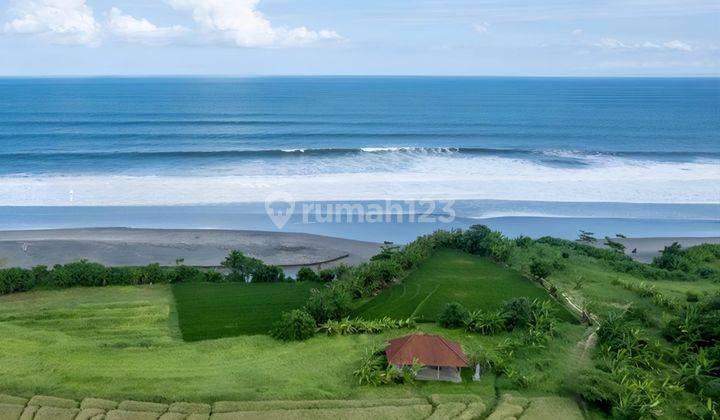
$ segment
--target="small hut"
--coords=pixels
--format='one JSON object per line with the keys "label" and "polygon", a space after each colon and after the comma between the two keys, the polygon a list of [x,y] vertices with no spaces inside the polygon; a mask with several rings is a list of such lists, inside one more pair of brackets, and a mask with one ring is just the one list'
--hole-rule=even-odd
{"label": "small hut", "polygon": [[385,350],[388,362],[396,367],[401,368],[406,365],[412,365],[415,360],[425,367],[417,374],[416,379],[421,380],[433,380],[454,382],[458,383],[462,381],[460,372],[461,368],[468,366],[468,360],[459,343],[451,341],[436,335],[414,334],[391,340]]}

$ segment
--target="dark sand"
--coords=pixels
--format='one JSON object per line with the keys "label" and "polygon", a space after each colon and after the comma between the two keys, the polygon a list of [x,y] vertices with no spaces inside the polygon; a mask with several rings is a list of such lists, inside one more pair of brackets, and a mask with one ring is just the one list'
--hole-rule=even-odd
{"label": "dark sand", "polygon": [[[611,238],[611,240],[622,243],[626,248],[626,254],[639,261],[647,263],[651,262],[653,258],[659,255],[661,250],[666,246],[670,245],[674,242],[678,242],[683,248],[699,245],[704,243],[715,244],[720,244],[720,238],[716,237],[658,237],[656,238]],[[605,241],[599,239],[599,243]],[[631,252],[636,249],[635,253]]]}
{"label": "dark sand", "polygon": [[22,231],[0,231],[0,260],[3,266],[31,267],[38,265],[52,265],[85,259],[112,266],[135,266],[157,263],[164,265],[175,265],[177,259],[183,259],[186,265],[209,267],[217,267],[230,251],[236,249],[271,264],[285,266],[315,265],[326,263],[333,265],[341,263],[352,265],[365,260],[379,251],[381,244],[328,237],[311,234],[222,230],[142,229],[118,228],[92,228],[85,229],[30,230]]}
{"label": "dark sand", "polygon": [[[186,265],[217,268],[231,250],[236,249],[271,264],[287,267],[291,273],[299,266],[310,265],[326,267],[341,264],[353,265],[368,259],[380,250],[381,244],[309,234],[234,230],[97,228],[81,229],[28,230],[22,231],[0,231],[0,265],[7,267],[30,267],[38,265],[52,265],[85,259],[112,266],[136,266],[157,263],[164,265],[175,265],[177,259],[183,259]],[[720,238],[666,237],[662,238],[612,238],[626,246],[626,253],[639,261],[650,262],[666,246],[676,241],[685,247],[706,243],[720,243]],[[602,246],[603,240],[599,240],[597,245]]]}

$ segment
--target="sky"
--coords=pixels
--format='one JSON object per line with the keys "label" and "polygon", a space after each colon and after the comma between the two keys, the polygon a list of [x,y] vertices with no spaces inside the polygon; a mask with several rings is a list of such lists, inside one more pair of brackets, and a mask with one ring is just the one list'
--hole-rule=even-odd
{"label": "sky", "polygon": [[557,76],[720,76],[720,1],[716,0],[413,0],[0,0],[0,76],[92,75],[400,75]]}

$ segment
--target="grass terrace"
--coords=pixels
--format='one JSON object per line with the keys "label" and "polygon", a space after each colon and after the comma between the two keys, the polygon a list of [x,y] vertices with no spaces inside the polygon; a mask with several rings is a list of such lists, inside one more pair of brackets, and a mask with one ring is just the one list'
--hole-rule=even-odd
{"label": "grass terrace", "polygon": [[[355,315],[369,319],[387,316],[398,318],[415,317],[419,320],[432,322],[448,302],[458,302],[470,310],[497,310],[505,300],[522,296],[532,299],[553,300],[546,291],[516,271],[504,267],[486,258],[480,257],[456,250],[439,250],[400,283],[394,285],[357,309]],[[573,316],[557,303],[556,312],[560,318],[567,321],[574,321]]]}
{"label": "grass terrace", "polygon": [[322,284],[309,282],[283,283],[179,283],[171,286],[177,309],[179,328],[185,341],[195,341],[243,335],[266,334],[283,312],[302,307],[308,299],[312,288],[322,287]]}

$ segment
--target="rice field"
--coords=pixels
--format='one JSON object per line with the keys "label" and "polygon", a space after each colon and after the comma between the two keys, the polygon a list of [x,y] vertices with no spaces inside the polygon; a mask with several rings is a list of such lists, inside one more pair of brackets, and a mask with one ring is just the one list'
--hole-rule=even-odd
{"label": "rice field", "polygon": [[435,394],[422,398],[386,398],[355,400],[253,401],[222,401],[211,404],[181,402],[157,403],[127,400],[119,402],[105,399],[85,398],[79,401],[48,396],[38,395],[26,398],[0,394],[0,420],[43,419],[136,419],[141,420],[188,419],[198,420],[221,419],[290,419],[297,420],[386,418],[399,420],[444,419],[468,420],[482,418],[498,420],[509,414],[514,414],[533,420],[555,419],[580,420],[584,418],[577,404],[571,398],[552,396],[530,398],[506,394],[502,396],[495,407],[490,407],[475,394]]}
{"label": "rice field", "polygon": [[[157,285],[37,290],[0,297],[0,393],[29,398],[39,394],[81,400],[91,397],[117,401],[134,400],[170,404],[178,401],[213,404],[219,401],[241,401],[242,416],[284,419],[288,412],[282,401],[294,401],[347,400],[343,407],[321,406],[322,411],[301,411],[310,418],[345,416],[344,406],[382,399],[426,399],[435,394],[473,394],[491,408],[497,391],[515,385],[486,372],[480,382],[465,381],[461,384],[422,382],[410,385],[396,385],[379,388],[358,385],[353,373],[366,352],[384,345],[387,340],[408,334],[408,330],[392,331],[376,335],[318,336],[303,342],[279,342],[266,335],[246,335],[186,342],[180,325],[179,300],[191,304],[193,299],[211,306],[221,298],[238,307],[252,321],[247,328],[269,322],[273,312],[281,313],[280,302],[288,303],[287,296],[297,297],[311,288],[312,284],[235,285],[231,288],[206,288],[201,284],[185,287]],[[520,349],[510,363],[515,371],[530,378],[529,389],[547,394],[560,392],[562,380],[585,362],[578,359],[576,344],[585,332],[584,326],[562,323],[555,338],[546,348]],[[514,336],[515,332],[486,336],[468,334],[459,330],[444,330],[432,324],[420,324],[416,330],[443,336],[461,342],[467,352],[482,351],[493,352],[505,340]],[[391,415],[401,418],[423,417],[429,406],[384,411],[383,404],[363,411],[367,416]],[[476,404],[462,407],[450,398],[439,413],[470,416],[483,408]],[[227,315],[205,315],[198,303],[190,306],[206,318],[193,328],[213,328],[213,322]],[[275,306],[262,311],[253,309],[263,305],[262,299],[277,298]],[[122,409],[157,407],[129,402]],[[442,403],[433,403],[430,409],[437,410]]]}
{"label": "rice field", "polygon": [[271,328],[273,323],[278,320],[283,312],[302,307],[308,299],[312,288],[322,287],[322,284],[305,282],[289,283],[260,283],[256,284],[236,283],[182,283],[171,285],[176,304],[179,326],[183,339],[187,341],[195,341],[243,335],[266,334]]}
{"label": "rice field", "polygon": [[[183,341],[178,325],[173,294],[169,285],[149,285],[55,290],[39,290],[0,297],[0,393],[29,397],[36,393],[80,400],[88,396],[116,400],[212,402],[227,400],[233,401],[401,398],[421,397],[436,393],[473,393],[488,401],[494,398],[494,379],[468,384],[425,383],[409,386],[393,386],[380,389],[357,385],[353,372],[367,350],[381,346],[386,340],[407,334],[407,330],[375,335],[319,336],[303,342],[284,343],[263,335],[248,335],[192,342]],[[468,348],[480,345],[491,349],[507,336],[467,337],[459,332],[442,330],[432,325],[419,326],[423,331],[443,334],[452,339],[461,340]]]}
{"label": "rice field", "polygon": [[[440,250],[401,282],[393,286],[357,309],[355,315],[367,318],[377,318],[385,316],[400,318],[415,317],[420,320],[433,321],[448,302],[459,302],[470,310],[497,310],[503,301],[516,297],[527,297],[531,299],[552,300],[545,290],[515,271],[497,264],[488,259],[455,250]],[[556,312],[563,320],[574,321],[573,316],[557,303]]]}

